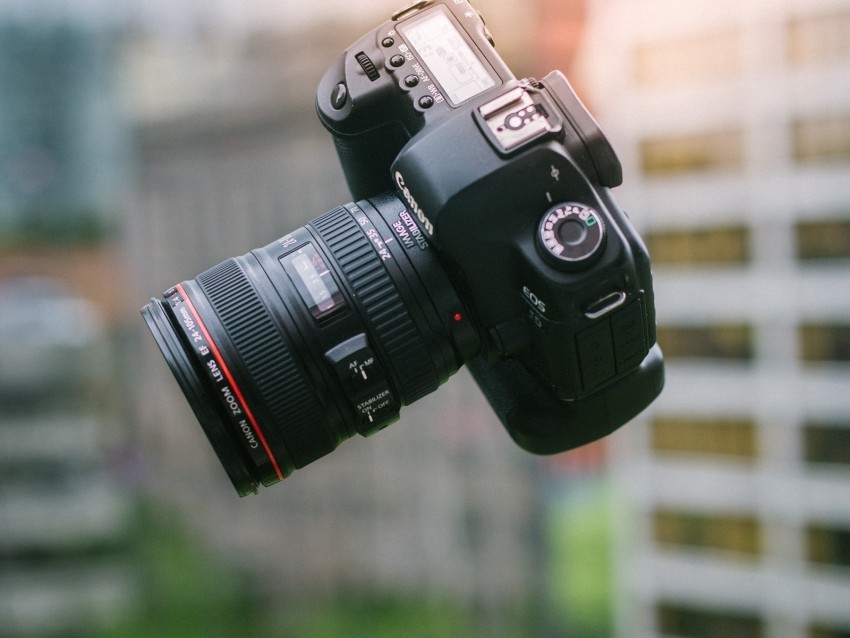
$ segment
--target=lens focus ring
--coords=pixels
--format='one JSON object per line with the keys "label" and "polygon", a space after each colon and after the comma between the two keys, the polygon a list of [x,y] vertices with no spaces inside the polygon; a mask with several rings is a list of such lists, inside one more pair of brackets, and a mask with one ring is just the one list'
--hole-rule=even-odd
{"label": "lens focus ring", "polygon": [[[285,446],[295,467],[300,468],[335,449],[333,440],[322,426],[324,420],[317,401],[310,392],[281,334],[249,279],[236,259],[230,259],[197,277],[197,281],[209,300],[247,372],[274,427],[269,430],[285,432]],[[278,429],[285,423],[285,430]]]}
{"label": "lens focus ring", "polygon": [[338,208],[317,219],[311,224],[318,232],[327,245],[352,288],[376,334],[377,346],[383,348],[390,363],[389,369],[394,372],[398,379],[403,402],[409,404],[436,390],[439,385],[439,378],[425,345],[394,283],[362,229],[349,211],[344,208]]}

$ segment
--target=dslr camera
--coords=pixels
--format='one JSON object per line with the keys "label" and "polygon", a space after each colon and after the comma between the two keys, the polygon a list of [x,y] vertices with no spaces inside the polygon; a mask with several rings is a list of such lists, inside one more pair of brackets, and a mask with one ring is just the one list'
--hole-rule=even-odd
{"label": "dslr camera", "polygon": [[240,496],[257,491],[328,453],[353,434],[372,435],[397,420],[402,407],[430,394],[465,364],[515,443],[534,454],[551,454],[574,448],[605,436],[637,415],[659,394],[663,385],[663,358],[657,345],[650,259],[643,242],[609,190],[622,182],[621,166],[612,147],[560,71],[539,79],[517,79],[498,55],[481,15],[465,0],[423,0],[401,10],[342,53],[318,85],[317,116],[332,135],[353,199],[263,248],[226,261],[155,298],[141,310],[169,366]]}

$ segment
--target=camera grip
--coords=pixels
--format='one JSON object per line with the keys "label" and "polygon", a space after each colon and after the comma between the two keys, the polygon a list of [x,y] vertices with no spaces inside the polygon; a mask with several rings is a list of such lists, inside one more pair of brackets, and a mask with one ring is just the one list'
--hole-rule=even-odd
{"label": "camera grip", "polygon": [[344,136],[333,134],[334,141],[338,156],[353,198],[357,201],[388,191],[392,185],[390,168],[400,149],[408,139],[404,131],[397,123],[390,123],[355,136]]}
{"label": "camera grip", "polygon": [[393,98],[397,89],[387,76],[374,81],[366,77],[352,53],[347,52],[339,56],[320,81],[317,93],[316,106],[320,121],[332,135],[340,162],[349,188],[356,202],[389,190],[392,184],[390,169],[400,151],[410,138],[399,115],[398,106]]}
{"label": "camera grip", "polygon": [[584,445],[609,434],[636,416],[658,396],[664,384],[663,356],[658,345],[652,348],[639,367],[618,381],[581,400],[565,402],[556,399],[517,361],[489,362],[480,357],[470,361],[468,366],[475,380],[514,441],[527,451],[537,454],[555,454]]}

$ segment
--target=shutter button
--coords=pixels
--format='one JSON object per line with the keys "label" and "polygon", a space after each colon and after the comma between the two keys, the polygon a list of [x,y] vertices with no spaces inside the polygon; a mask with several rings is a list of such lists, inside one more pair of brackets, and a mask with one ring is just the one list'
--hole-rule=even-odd
{"label": "shutter button", "polygon": [[336,110],[341,110],[346,105],[348,97],[348,90],[346,85],[344,82],[340,82],[333,91],[331,97],[331,101],[332,107]]}

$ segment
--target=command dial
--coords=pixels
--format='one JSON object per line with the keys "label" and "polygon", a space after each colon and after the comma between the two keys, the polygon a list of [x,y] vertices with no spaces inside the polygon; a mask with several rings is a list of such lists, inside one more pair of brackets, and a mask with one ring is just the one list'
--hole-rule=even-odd
{"label": "command dial", "polygon": [[605,228],[600,214],[591,207],[578,203],[565,203],[552,208],[544,216],[540,224],[538,233],[539,245],[545,258],[559,266],[576,269],[590,266],[601,253],[605,239]]}

